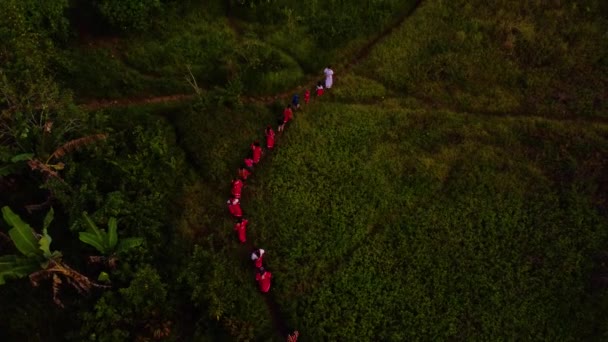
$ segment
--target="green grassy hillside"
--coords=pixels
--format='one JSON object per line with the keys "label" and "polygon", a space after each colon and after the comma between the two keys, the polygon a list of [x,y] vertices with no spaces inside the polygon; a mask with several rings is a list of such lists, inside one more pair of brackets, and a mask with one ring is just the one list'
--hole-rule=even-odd
{"label": "green grassy hillside", "polygon": [[[350,1],[238,0],[220,1],[122,0],[66,1],[3,0],[0,6],[0,123],[0,206],[9,206],[40,235],[51,207],[56,217],[48,227],[53,250],[62,251],[60,262],[77,273],[52,275],[48,259],[36,260],[37,274],[13,268],[20,252],[9,233],[10,220],[0,219],[0,313],[0,341],[279,341],[296,328],[302,341],[517,340],[606,340],[607,332],[608,168],[608,6],[605,1],[421,1]],[[299,111],[286,131],[277,137],[276,150],[267,152],[243,192],[243,208],[249,220],[248,245],[239,245],[225,207],[230,182],[254,140],[262,139],[264,126],[275,123],[292,93],[313,85],[329,63],[336,70],[334,88]],[[78,239],[88,226],[84,212],[101,228],[118,220],[117,241],[130,237],[142,238],[142,245],[112,254]],[[254,245],[268,250],[265,266],[275,274],[269,295],[259,294],[248,253]],[[85,279],[104,285],[82,293],[77,286]]]}
{"label": "green grassy hillside", "polygon": [[[269,250],[269,265],[277,274],[275,294],[291,324],[306,332],[302,340],[338,340],[347,336],[355,340],[541,339],[560,340],[599,339],[605,335],[606,294],[593,289],[597,266],[593,257],[608,244],[607,187],[608,130],[605,89],[607,46],[601,38],[606,20],[597,15],[599,3],[582,8],[573,3],[511,6],[505,2],[493,7],[479,3],[428,1],[401,27],[370,52],[370,56],[351,73],[336,76],[335,90],[298,115],[278,150],[250,190],[253,195],[252,217],[259,226],[252,234]],[[549,25],[550,20],[560,20],[561,26]]]}

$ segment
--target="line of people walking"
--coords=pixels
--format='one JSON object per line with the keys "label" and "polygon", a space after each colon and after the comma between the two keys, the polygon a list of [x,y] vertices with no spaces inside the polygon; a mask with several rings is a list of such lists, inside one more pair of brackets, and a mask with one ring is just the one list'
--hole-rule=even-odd
{"label": "line of people walking", "polygon": [[[238,239],[243,245],[247,240],[247,226],[249,222],[243,215],[243,211],[241,207],[241,199],[242,191],[248,178],[254,173],[254,167],[260,162],[264,152],[259,141],[257,140],[251,144],[251,154],[243,160],[243,164],[238,170],[238,176],[231,181],[231,196],[227,203],[228,210],[231,216],[236,220],[234,228]],[[263,293],[269,292],[271,287],[272,273],[265,268],[263,262],[266,251],[260,248],[256,248],[252,252],[250,257],[256,270],[255,278],[258,284],[259,290]],[[292,96],[291,103],[284,108],[282,115],[277,123],[277,130],[279,134],[283,132],[285,128],[294,118],[294,111],[300,110],[300,95],[296,93]],[[321,97],[326,89],[330,89],[333,84],[333,71],[329,65],[324,71],[325,77],[325,81],[318,82],[315,89],[317,98]],[[276,135],[271,125],[268,125],[264,131],[265,145],[267,151],[272,151],[275,147],[275,139]],[[310,90],[306,89],[303,95],[305,105],[309,103],[311,94]],[[294,341],[299,334],[297,331],[288,337]]]}

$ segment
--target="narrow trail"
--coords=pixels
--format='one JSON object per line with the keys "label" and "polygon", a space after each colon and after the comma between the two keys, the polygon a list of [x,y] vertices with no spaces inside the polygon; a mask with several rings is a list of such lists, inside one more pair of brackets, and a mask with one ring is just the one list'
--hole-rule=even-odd
{"label": "narrow trail", "polygon": [[[173,94],[175,95],[160,96],[145,98],[129,98],[110,100],[96,100],[80,105],[81,108],[91,111],[109,108],[118,108],[138,105],[155,104],[167,104],[195,100],[196,94]],[[417,0],[411,8],[398,16],[393,22],[377,35],[360,48],[356,54],[344,64],[340,65],[335,65],[335,69],[341,70],[341,73],[346,73],[368,56],[374,46],[379,43],[393,32],[397,28],[409,17],[410,17],[424,0]],[[288,325],[286,320],[281,313],[280,307],[271,293],[263,294],[265,304],[273,322],[276,333],[284,340],[294,329]],[[302,85],[278,94],[263,96],[245,96],[241,97],[241,101],[245,103],[252,103],[271,104],[276,101],[290,97],[302,87],[313,88],[320,77],[316,75],[310,75],[302,83]],[[245,253],[250,253],[257,244],[248,239],[243,248]],[[349,254],[355,253],[353,249]],[[375,231],[370,233],[374,236]]]}
{"label": "narrow trail", "polygon": [[[422,0],[418,0],[412,8],[401,15],[389,26],[373,39],[363,46],[359,52],[347,64],[338,66],[340,70],[347,72],[369,54],[372,48],[386,37],[392,33],[394,29],[400,26],[408,17],[412,15],[422,2]],[[287,324],[287,320],[282,316],[279,304],[275,300],[271,293],[263,295],[268,312],[272,318],[275,329],[281,338],[285,339],[294,330]],[[291,89],[291,90],[271,96],[259,97],[248,97],[242,98],[243,102],[249,102],[264,103],[268,104],[276,101],[280,99],[288,98],[297,90]],[[250,251],[254,249],[255,245],[250,239],[242,246]],[[144,103],[153,103],[166,102],[166,97],[159,100],[149,99]],[[312,87],[315,85],[317,77],[310,77],[307,86]],[[193,96],[181,95],[181,99],[188,99]],[[375,235],[379,229],[375,229],[369,234]],[[349,255],[353,254],[355,250],[352,250]]]}
{"label": "narrow trail", "polygon": [[[139,97],[108,100],[101,99],[91,101],[87,103],[79,105],[83,109],[91,111],[109,108],[151,104],[168,103],[173,103],[192,100],[196,98],[196,94],[175,94],[171,95],[143,98]],[[374,38],[370,40],[364,45],[358,51],[346,64],[340,65],[336,65],[335,69],[341,70],[343,74],[349,71],[361,61],[368,56],[372,48],[393,32],[393,30],[399,27],[408,17],[412,15],[424,0],[417,0],[415,4],[409,10],[404,12]],[[254,103],[271,104],[278,100],[288,97],[299,90],[301,87],[310,88],[314,87],[320,76],[316,75],[310,75],[303,81],[301,85],[278,94],[261,96],[242,96],[240,100],[244,103]]]}

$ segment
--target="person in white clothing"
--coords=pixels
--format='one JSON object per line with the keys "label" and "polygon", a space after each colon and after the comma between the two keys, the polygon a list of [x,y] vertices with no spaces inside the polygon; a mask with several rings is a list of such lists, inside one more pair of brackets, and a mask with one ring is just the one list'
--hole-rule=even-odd
{"label": "person in white clothing", "polygon": [[324,69],[325,79],[325,87],[326,89],[330,89],[332,87],[333,81],[333,75],[334,73],[330,66],[328,66],[328,67]]}
{"label": "person in white clothing", "polygon": [[255,267],[260,268],[258,267],[262,267],[263,263],[263,257],[265,253],[266,252],[262,249],[257,249],[253,251],[251,255],[251,260],[254,261]]}

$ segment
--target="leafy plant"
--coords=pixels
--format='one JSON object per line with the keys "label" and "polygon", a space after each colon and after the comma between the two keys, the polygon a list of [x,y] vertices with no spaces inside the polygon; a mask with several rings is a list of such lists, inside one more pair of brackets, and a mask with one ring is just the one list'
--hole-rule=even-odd
{"label": "leafy plant", "polygon": [[113,217],[109,219],[107,233],[105,230],[99,229],[85,211],[83,216],[87,225],[87,231],[79,233],[79,239],[83,242],[93,247],[106,257],[94,256],[90,257],[90,261],[98,262],[102,261],[107,263],[111,268],[115,268],[116,262],[119,254],[138,246],[144,242],[143,238],[125,238],[120,240],[119,242],[117,230],[117,220]]}
{"label": "leafy plant", "polygon": [[92,281],[88,278],[70,267],[62,261],[62,253],[58,251],[51,251],[51,246],[52,239],[47,230],[54,217],[54,212],[52,208],[45,217],[42,236],[37,233],[6,205],[2,210],[4,221],[12,227],[9,231],[9,235],[20,255],[5,255],[0,257],[0,285],[5,284],[7,278],[22,278],[29,275],[30,283],[35,287],[39,286],[39,282],[44,279],[52,279],[52,288],[53,300],[58,306],[63,306],[58,296],[60,287],[64,282],[70,285],[80,293],[89,292],[92,287],[106,287]]}
{"label": "leafy plant", "polygon": [[141,31],[149,27],[151,21],[151,17],[161,8],[162,4],[160,0],[99,0],[99,8],[101,13],[110,24],[117,29],[124,31],[134,30],[135,31]]}

